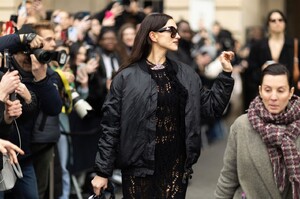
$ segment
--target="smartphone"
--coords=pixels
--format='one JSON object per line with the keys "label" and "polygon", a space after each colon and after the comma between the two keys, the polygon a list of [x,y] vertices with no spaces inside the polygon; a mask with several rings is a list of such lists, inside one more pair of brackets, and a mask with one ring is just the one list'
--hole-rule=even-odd
{"label": "smartphone", "polygon": [[15,32],[14,25],[12,21],[7,21],[5,24],[5,34],[13,34]]}
{"label": "smartphone", "polygon": [[69,27],[67,32],[68,40],[72,41],[73,42],[77,42],[78,38],[78,31],[76,27]]}
{"label": "smartphone", "polygon": [[106,11],[105,14],[105,19],[107,19],[113,16],[113,13],[110,11]]}
{"label": "smartphone", "polygon": [[97,52],[93,51],[92,51],[88,53],[88,56],[89,60],[94,59],[97,61],[99,61],[99,56]]}
{"label": "smartphone", "polygon": [[61,32],[61,39],[64,43],[67,39],[67,31],[63,30]]}
{"label": "smartphone", "polygon": [[20,7],[18,11],[18,16],[25,17],[27,16],[26,4],[26,0],[23,0],[22,5]]}
{"label": "smartphone", "polygon": [[10,17],[10,21],[14,22],[16,25],[18,20],[18,15],[11,15]]}

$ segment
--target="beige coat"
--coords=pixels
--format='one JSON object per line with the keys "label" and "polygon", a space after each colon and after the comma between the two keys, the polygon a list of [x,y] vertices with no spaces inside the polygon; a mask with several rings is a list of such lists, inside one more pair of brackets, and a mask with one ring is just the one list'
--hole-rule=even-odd
{"label": "beige coat", "polygon": [[[244,114],[238,118],[231,127],[227,145],[224,156],[224,165],[220,175],[215,193],[215,198],[220,199],[241,199],[243,190],[245,192],[247,199],[292,199],[292,189],[290,183],[281,195],[275,183],[270,159],[268,155],[266,146],[263,142],[259,134],[252,127],[246,114]],[[297,142],[298,150],[300,147],[300,140],[298,137]]]}

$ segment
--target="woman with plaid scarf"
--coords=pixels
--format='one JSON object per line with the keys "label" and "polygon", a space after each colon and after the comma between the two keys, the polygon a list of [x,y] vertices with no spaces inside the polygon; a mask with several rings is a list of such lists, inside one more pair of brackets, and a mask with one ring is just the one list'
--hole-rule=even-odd
{"label": "woman with plaid scarf", "polygon": [[219,199],[228,198],[232,198],[263,199],[267,198],[280,199],[300,199],[300,155],[299,151],[300,145],[300,98],[294,94],[294,89],[291,85],[289,72],[285,66],[276,63],[268,66],[262,71],[262,76],[259,88],[259,94],[251,103],[248,110],[248,113],[241,116],[235,121],[231,127],[226,150],[224,157],[224,165],[220,175],[215,193],[215,197]]}

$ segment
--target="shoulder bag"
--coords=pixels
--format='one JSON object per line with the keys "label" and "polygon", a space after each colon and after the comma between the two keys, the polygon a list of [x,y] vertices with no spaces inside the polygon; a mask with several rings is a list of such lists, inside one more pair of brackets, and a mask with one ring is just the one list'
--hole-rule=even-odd
{"label": "shoulder bag", "polygon": [[19,164],[13,163],[11,163],[8,155],[4,155],[3,153],[3,168],[0,173],[0,191],[4,191],[9,190],[13,188],[16,182],[17,178],[22,178],[23,176],[22,171]]}
{"label": "shoulder bag", "polygon": [[[17,180],[17,178],[22,178],[23,176],[23,174],[20,166],[19,163],[11,163],[10,160],[9,156],[5,154],[2,155],[3,161],[3,168],[0,172],[0,191],[4,191],[9,190],[13,188]],[[21,141],[19,129],[18,129],[16,121],[14,120],[16,126],[19,139],[20,146],[21,148]]]}

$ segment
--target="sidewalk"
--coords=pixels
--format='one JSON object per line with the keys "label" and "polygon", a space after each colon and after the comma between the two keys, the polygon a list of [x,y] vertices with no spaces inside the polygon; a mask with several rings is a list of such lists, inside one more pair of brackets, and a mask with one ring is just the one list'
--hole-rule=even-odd
{"label": "sidewalk", "polygon": [[214,192],[216,185],[221,169],[223,165],[223,156],[226,145],[227,139],[225,139],[217,142],[211,146],[207,146],[207,148],[203,149],[200,157],[198,163],[194,165],[194,171],[193,178],[191,179],[186,198],[189,199],[214,199]]}

